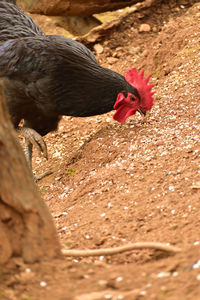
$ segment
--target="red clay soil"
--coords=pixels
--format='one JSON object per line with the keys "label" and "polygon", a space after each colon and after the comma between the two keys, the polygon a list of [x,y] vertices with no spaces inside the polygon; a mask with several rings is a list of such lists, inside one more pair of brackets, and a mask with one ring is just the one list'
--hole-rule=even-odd
{"label": "red clay soil", "polygon": [[[120,246],[128,243],[148,241],[165,243],[179,247],[183,251],[173,256],[167,256],[160,252],[151,250],[137,250],[106,257],[73,258],[69,257],[62,260],[45,261],[34,265],[24,265],[20,259],[16,259],[0,271],[0,300],[90,300],[113,299],[136,300],[143,299],[200,300],[200,128],[200,1],[189,8],[183,4],[175,7],[164,6],[147,15],[146,11],[130,15],[118,29],[100,43],[104,50],[97,58],[105,66],[124,74],[126,70],[134,66],[145,69],[145,74],[153,73],[152,81],[155,85],[155,105],[144,121],[139,114],[129,118],[125,125],[120,125],[112,119],[113,112],[105,115],[82,119],[78,118],[64,117],[61,121],[58,131],[50,134],[46,138],[50,158],[47,162],[35,154],[34,169],[37,174],[48,168],[54,173],[38,183],[43,198],[52,213],[62,246],[67,249],[95,249]],[[151,32],[139,32],[140,23],[149,23]]]}

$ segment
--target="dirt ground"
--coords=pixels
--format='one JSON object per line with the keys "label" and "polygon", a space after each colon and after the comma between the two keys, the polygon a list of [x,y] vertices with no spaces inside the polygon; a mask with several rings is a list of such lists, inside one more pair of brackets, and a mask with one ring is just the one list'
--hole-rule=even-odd
{"label": "dirt ground", "polygon": [[[104,52],[96,56],[101,64],[122,74],[131,67],[144,68],[146,75],[152,73],[152,81],[155,85],[155,105],[145,120],[138,114],[129,118],[125,125],[120,125],[112,119],[113,112],[105,115],[88,118],[79,118],[63,117],[57,132],[52,133],[45,137],[49,152],[48,162],[36,155],[34,159],[34,169],[37,174],[47,169],[52,170],[52,174],[38,183],[39,189],[53,216],[62,247],[66,249],[89,249],[115,247],[129,243],[146,241],[167,243],[182,248],[181,252],[173,256],[167,256],[152,250],[137,250],[115,255],[74,259],[69,257],[62,260],[46,261],[32,265],[26,265],[18,258],[1,270],[0,300],[93,300],[110,299],[114,300],[165,299],[175,300],[200,299],[200,108],[200,2],[184,1],[177,5],[170,4],[129,15],[122,24],[99,42]],[[139,29],[141,24],[150,24],[150,31],[141,33]]]}

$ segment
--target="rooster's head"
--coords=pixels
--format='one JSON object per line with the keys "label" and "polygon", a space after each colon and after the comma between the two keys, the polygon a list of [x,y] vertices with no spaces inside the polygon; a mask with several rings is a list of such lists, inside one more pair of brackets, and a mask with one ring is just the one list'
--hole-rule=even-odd
{"label": "rooster's head", "polygon": [[148,84],[149,78],[150,80],[151,74],[144,79],[144,72],[143,68],[139,74],[136,68],[131,68],[133,69],[128,70],[125,76],[126,81],[135,88],[135,92],[132,93],[125,91],[120,92],[115,103],[114,108],[116,111],[113,117],[115,120],[123,124],[129,116],[134,115],[137,111],[144,115],[147,113],[145,112],[152,108],[154,99],[152,97],[155,92],[152,91],[153,84]]}

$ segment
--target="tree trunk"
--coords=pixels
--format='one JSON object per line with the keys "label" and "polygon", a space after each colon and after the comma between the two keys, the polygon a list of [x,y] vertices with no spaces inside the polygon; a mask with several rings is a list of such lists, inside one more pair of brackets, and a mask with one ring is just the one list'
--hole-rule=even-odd
{"label": "tree trunk", "polygon": [[27,165],[26,160],[20,145],[16,138],[16,133],[9,119],[7,108],[5,104],[2,86],[0,84],[0,264],[6,263],[12,256],[21,256],[25,262],[32,263],[38,260],[59,256],[61,252],[53,221],[46,205],[42,200],[30,170]]}
{"label": "tree trunk", "polygon": [[48,15],[59,16],[90,16],[96,13],[102,13],[102,12],[115,10],[138,3],[144,0],[39,0],[41,1],[35,0],[17,0],[18,3],[23,9],[32,13],[36,13]]}

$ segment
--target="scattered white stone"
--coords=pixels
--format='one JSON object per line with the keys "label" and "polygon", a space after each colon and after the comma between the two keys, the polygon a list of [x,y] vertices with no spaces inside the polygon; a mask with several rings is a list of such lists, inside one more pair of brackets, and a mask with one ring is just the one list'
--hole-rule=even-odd
{"label": "scattered white stone", "polygon": [[200,274],[198,274],[196,278],[196,279],[200,281]]}
{"label": "scattered white stone", "polygon": [[171,212],[174,216],[175,213],[175,210],[171,210]]}
{"label": "scattered white stone", "polygon": [[26,273],[30,273],[31,271],[31,269],[30,268],[26,268],[25,271]]}
{"label": "scattered white stone", "polygon": [[116,280],[117,282],[121,282],[123,279],[123,277],[121,276],[117,277]]}
{"label": "scattered white stone", "polygon": [[104,298],[110,300],[108,299],[112,299],[112,295],[110,294],[106,294],[105,293]]}
{"label": "scattered white stone", "polygon": [[194,244],[195,246],[200,245],[200,241],[195,241]]}
{"label": "scattered white stone", "polygon": [[159,278],[162,278],[169,277],[171,273],[169,272],[161,272],[157,274],[158,279]]}
{"label": "scattered white stone", "polygon": [[174,191],[174,187],[173,186],[169,186],[169,190],[172,191]]}
{"label": "scattered white stone", "polygon": [[52,157],[54,158],[59,157],[60,159],[61,153],[56,150]]}
{"label": "scattered white stone", "polygon": [[193,265],[193,269],[195,269],[200,268],[200,260],[199,260]]}
{"label": "scattered white stone", "polygon": [[104,217],[105,217],[105,215],[107,214],[103,213],[99,216]]}
{"label": "scattered white stone", "polygon": [[86,233],[85,237],[88,241],[90,238],[91,237],[87,234]]}
{"label": "scattered white stone", "polygon": [[40,284],[41,287],[46,287],[47,283],[45,281],[41,281]]}
{"label": "scattered white stone", "polygon": [[112,120],[110,117],[107,117],[106,120],[106,122],[110,123]]}
{"label": "scattered white stone", "polygon": [[141,291],[139,294],[139,295],[144,296],[148,293],[144,290],[145,291]]}

